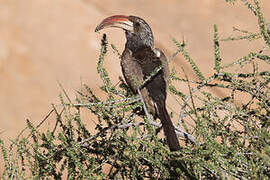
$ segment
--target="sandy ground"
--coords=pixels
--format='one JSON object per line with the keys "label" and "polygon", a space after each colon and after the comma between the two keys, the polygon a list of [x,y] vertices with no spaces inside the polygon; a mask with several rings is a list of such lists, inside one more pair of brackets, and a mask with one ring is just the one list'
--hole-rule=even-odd
{"label": "sandy ground", "polygon": [[[100,84],[97,76],[96,65],[99,53],[101,34],[94,33],[95,26],[105,17],[118,14],[142,16],[151,26],[154,33],[156,46],[164,50],[169,57],[177,49],[171,40],[173,36],[181,42],[184,38],[195,61],[201,69],[205,76],[209,75],[213,72],[212,68],[214,64],[213,43],[213,25],[217,23],[221,37],[228,37],[233,31],[233,27],[253,31],[258,31],[256,24],[257,20],[249,10],[243,6],[241,1],[237,2],[234,6],[223,1],[209,0],[200,1],[192,0],[187,1],[179,0],[164,1],[160,0],[151,0],[147,1],[141,0],[134,1],[120,0],[116,1],[106,0],[58,0],[54,1],[44,0],[30,0],[26,1],[8,0],[0,0],[0,122],[0,137],[6,140],[15,137],[26,124],[26,119],[30,119],[34,123],[39,123],[49,111],[52,103],[59,104],[58,96],[60,91],[57,81],[61,82],[71,98],[75,98],[75,93],[80,87],[81,81],[89,85],[93,90],[97,90]],[[264,46],[261,40],[249,42],[239,41],[231,43],[221,43],[223,63],[230,62],[247,54],[251,49],[259,50]],[[121,74],[118,58],[110,52],[106,60],[106,66],[112,78],[116,81]],[[124,34],[118,29],[105,30],[110,41],[122,51],[125,41]],[[179,69],[184,68],[191,80],[195,77],[189,65],[179,54],[170,65]],[[265,0],[262,4],[262,9],[266,18],[270,19],[270,1]],[[177,111],[173,105],[173,98],[170,96],[168,105],[170,109]],[[215,94],[222,96],[223,91],[214,91]],[[262,66],[265,70],[270,68]],[[184,74],[180,72],[180,77]]]}

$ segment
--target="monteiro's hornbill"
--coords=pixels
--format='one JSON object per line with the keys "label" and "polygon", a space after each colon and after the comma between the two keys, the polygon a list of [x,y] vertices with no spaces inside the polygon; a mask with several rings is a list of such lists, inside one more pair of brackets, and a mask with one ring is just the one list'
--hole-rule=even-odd
{"label": "monteiro's hornbill", "polygon": [[[135,93],[137,93],[137,89],[140,88],[141,94],[148,109],[153,115],[158,117],[161,121],[168,145],[171,151],[176,151],[180,149],[180,147],[173,124],[166,108],[166,92],[169,70],[167,59],[162,51],[154,47],[154,38],[150,27],[142,18],[134,16],[115,15],[104,19],[96,28],[95,32],[108,27],[115,27],[123,29],[125,31],[126,39],[125,49],[122,54],[121,59],[121,65],[123,74],[127,83],[133,91]],[[152,76],[155,70],[161,66],[163,67],[159,72],[148,81],[144,80]],[[141,87],[144,82],[146,83]]]}

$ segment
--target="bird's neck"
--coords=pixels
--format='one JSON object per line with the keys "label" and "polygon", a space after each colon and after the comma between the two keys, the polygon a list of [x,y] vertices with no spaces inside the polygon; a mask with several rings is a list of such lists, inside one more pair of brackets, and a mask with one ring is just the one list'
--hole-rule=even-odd
{"label": "bird's neck", "polygon": [[154,39],[152,34],[131,34],[133,33],[126,32],[126,36],[127,42],[126,40],[125,48],[126,48],[134,52],[138,50],[138,49],[147,48],[153,48],[154,46]]}

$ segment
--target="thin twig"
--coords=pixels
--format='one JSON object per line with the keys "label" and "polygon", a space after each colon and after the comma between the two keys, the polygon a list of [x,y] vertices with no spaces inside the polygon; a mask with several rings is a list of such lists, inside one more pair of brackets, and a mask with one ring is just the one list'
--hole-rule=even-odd
{"label": "thin twig", "polygon": [[143,107],[147,118],[149,122],[151,121],[151,117],[147,110],[147,108],[142,96],[140,89],[139,87],[137,90],[137,91],[139,95],[140,99],[143,104]]}
{"label": "thin twig", "polygon": [[[206,80],[204,81],[194,89],[191,92],[191,94],[195,93],[196,92],[201,89],[201,88],[207,84],[208,84],[219,76],[223,74],[224,73],[219,73],[217,74],[216,74],[212,76]],[[184,112],[189,100],[191,99],[191,95],[188,96],[184,99],[184,103],[180,111],[179,119],[178,120],[178,124],[180,124],[181,123],[184,116]]]}
{"label": "thin twig", "polygon": [[175,127],[176,132],[177,136],[179,136],[183,138],[187,139],[193,143],[194,144],[198,144],[198,142],[197,142],[195,137],[192,135],[186,132],[179,127]]}
{"label": "thin twig", "polygon": [[45,117],[36,127],[37,128],[39,128],[47,119],[55,109],[52,109]]}
{"label": "thin twig", "polygon": [[105,105],[109,105],[118,103],[127,101],[131,100],[133,100],[127,103],[130,104],[137,102],[140,98],[138,97],[133,98],[133,97],[131,98],[126,98],[112,101],[106,102],[90,103],[84,103],[86,104],[82,103],[72,104],[68,103],[64,105],[67,105],[77,107],[83,107],[94,106],[103,105],[101,106]]}
{"label": "thin twig", "polygon": [[138,126],[146,124],[145,123],[141,121],[140,122],[132,123],[123,124],[118,126],[119,129],[125,129],[132,126]]}
{"label": "thin twig", "polygon": [[65,109],[65,107],[62,109],[60,113],[59,114],[54,104],[52,104],[54,110],[56,114],[56,122],[52,132],[52,134],[54,134],[56,130],[58,123],[61,123],[61,119],[60,121],[61,117],[61,116]]}
{"label": "thin twig", "polygon": [[170,56],[168,60],[168,64],[169,63],[182,51],[178,48],[177,47],[177,51]]}

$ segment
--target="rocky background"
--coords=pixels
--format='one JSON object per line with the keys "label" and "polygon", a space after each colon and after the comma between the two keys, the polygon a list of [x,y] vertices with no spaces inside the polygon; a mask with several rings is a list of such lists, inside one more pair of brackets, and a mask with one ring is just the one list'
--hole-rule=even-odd
{"label": "rocky background", "polygon": [[[116,1],[106,0],[29,0],[25,1],[11,0],[0,0],[0,123],[0,137],[6,140],[14,138],[26,125],[26,119],[30,119],[34,124],[38,124],[50,110],[52,103],[59,104],[58,96],[61,90],[58,85],[58,80],[67,91],[71,98],[75,98],[76,90],[80,89],[81,82],[88,84],[94,90],[98,91],[100,83],[97,73],[96,68],[100,47],[100,40],[102,35],[94,32],[95,27],[106,17],[114,14],[134,15],[142,17],[150,24],[154,33],[156,46],[164,50],[168,57],[175,52],[176,47],[171,40],[173,37],[180,41],[185,40],[188,45],[188,49],[197,64],[206,76],[211,73],[214,65],[213,40],[213,25],[217,23],[221,38],[227,37],[233,33],[233,27],[253,31],[258,31],[257,20],[241,1],[236,2],[234,6],[222,0],[206,0],[202,1],[191,0],[187,1],[179,0],[173,0],[169,1],[157,0],[146,1],[142,0],[133,1],[121,0]],[[245,55],[251,50],[260,50],[263,44],[261,40],[249,42],[245,41],[239,41],[227,43],[221,43],[223,62],[230,62]],[[118,77],[122,75],[118,58],[110,50],[105,63],[111,76],[117,84]],[[115,44],[121,52],[124,46],[125,40],[123,32],[118,29],[110,29],[110,31],[105,30],[111,43]],[[184,68],[190,79],[195,78],[190,66],[180,54],[170,64],[178,69]],[[270,19],[270,1],[263,0],[261,4],[265,17]],[[178,111],[173,105],[173,98],[169,96],[168,105],[170,110]],[[223,92],[219,90],[212,90],[217,95],[222,96]],[[179,71],[180,77],[184,74]],[[258,67],[266,69],[270,67]],[[269,54],[269,50],[264,53]]]}

